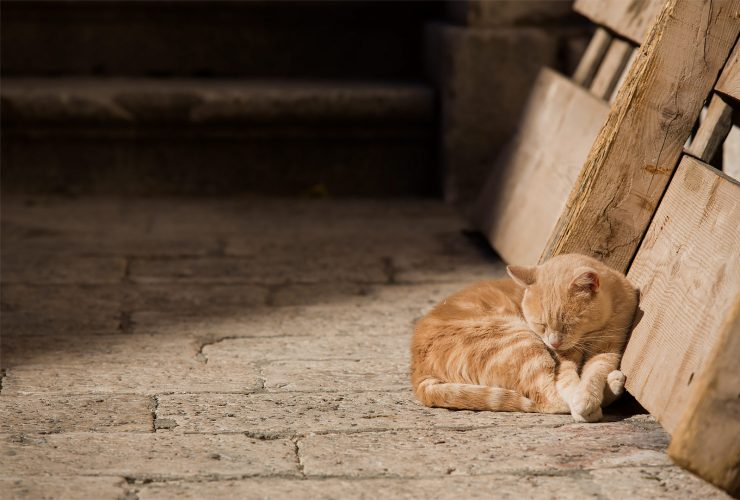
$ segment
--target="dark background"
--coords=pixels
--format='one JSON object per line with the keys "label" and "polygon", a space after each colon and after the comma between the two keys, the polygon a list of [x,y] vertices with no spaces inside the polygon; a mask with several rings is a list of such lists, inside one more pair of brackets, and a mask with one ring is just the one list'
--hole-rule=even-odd
{"label": "dark background", "polygon": [[2,188],[4,192],[67,194],[255,194],[301,196],[441,196],[461,205],[473,200],[491,164],[512,131],[538,69],[544,65],[570,72],[589,38],[589,24],[571,12],[569,1],[424,2],[306,1],[9,1],[2,1]]}

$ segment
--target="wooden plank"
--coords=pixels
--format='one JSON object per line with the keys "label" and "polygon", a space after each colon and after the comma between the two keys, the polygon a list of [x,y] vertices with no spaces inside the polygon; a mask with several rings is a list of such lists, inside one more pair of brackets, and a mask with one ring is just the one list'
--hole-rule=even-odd
{"label": "wooden plank", "polygon": [[642,291],[640,306],[645,313],[632,333],[620,365],[627,378],[626,387],[671,434],[687,410],[694,383],[707,367],[709,355],[718,342],[722,321],[729,313],[740,290],[740,232],[737,225],[740,220],[740,185],[704,163],[685,155],[664,197],[628,274],[630,281]]}
{"label": "wooden plank", "polygon": [[696,134],[690,145],[686,150],[687,153],[705,162],[709,163],[721,147],[732,126],[732,119],[733,109],[719,95],[714,94],[711,99],[706,115],[702,121]]}
{"label": "wooden plank", "polygon": [[607,121],[595,142],[541,259],[562,253],[575,252],[591,255],[624,272],[631,261],[678,161],[679,156],[703,105],[736,40],[740,27],[735,15],[740,7],[740,0],[668,0],[617,96]]}
{"label": "wooden plank", "polygon": [[595,23],[606,27],[637,44],[641,44],[663,4],[664,0],[576,0],[573,7],[575,11],[587,17]]}
{"label": "wooden plank", "polygon": [[614,39],[609,47],[602,63],[590,87],[592,93],[598,97],[606,100],[610,97],[616,86],[633,52],[633,47],[629,42],[619,39]]}
{"label": "wooden plank", "polygon": [[716,90],[740,102],[740,44],[736,44],[732,54],[725,67],[716,85]]}
{"label": "wooden plank", "polygon": [[736,498],[740,497],[740,399],[737,392],[740,387],[740,371],[738,363],[740,359],[740,295],[738,295],[719,331],[718,340],[713,352],[708,358],[704,371],[698,378],[688,403],[686,412],[674,431],[668,451],[671,458],[679,464],[730,493]]}
{"label": "wooden plank", "polygon": [[613,38],[605,28],[598,27],[594,33],[573,75],[572,80],[585,87],[589,87],[608,49]]}
{"label": "wooden plank", "polygon": [[532,264],[536,262],[563,207],[571,187],[581,168],[591,145],[608,113],[608,105],[568,79],[549,69],[543,69],[537,79],[515,135],[504,154],[500,156],[479,198],[474,217],[476,224],[505,261]]}
{"label": "wooden plank", "polygon": [[738,181],[740,181],[740,127],[733,125],[723,145],[723,160],[722,169],[724,173]]}

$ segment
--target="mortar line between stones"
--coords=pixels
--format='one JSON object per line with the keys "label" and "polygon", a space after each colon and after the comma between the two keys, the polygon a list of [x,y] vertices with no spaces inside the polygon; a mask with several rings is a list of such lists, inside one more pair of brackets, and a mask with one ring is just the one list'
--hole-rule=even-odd
{"label": "mortar line between stones", "polygon": [[[351,435],[397,432],[418,432],[430,430],[426,428],[399,426],[401,427],[385,427],[362,429],[336,429],[312,430],[295,434],[295,430],[275,431],[248,431],[242,430],[205,432],[207,431],[183,431],[183,435],[245,435],[251,438],[268,441],[294,438],[298,439],[307,437],[311,435],[325,436],[340,435],[353,436]],[[458,426],[451,425],[441,426],[435,426],[432,431],[446,431],[462,433],[474,431],[512,427],[519,429],[526,429],[541,428],[542,424],[531,423],[502,425],[498,422],[493,424]],[[565,426],[567,424],[555,424],[546,428],[553,429]]]}
{"label": "mortar line between stones", "polygon": [[159,406],[159,396],[155,394],[151,398],[152,409],[151,413],[152,417],[152,431],[150,432],[156,433],[157,429],[157,420],[158,416],[157,414]]}
{"label": "mortar line between stones", "polygon": [[123,477],[121,482],[119,486],[122,490],[122,495],[120,498],[123,500],[139,500],[138,492],[137,488],[132,489],[129,487],[134,486],[134,483],[129,481],[129,477]]}
{"label": "mortar line between stones", "polygon": [[296,461],[297,467],[302,479],[306,478],[304,467],[303,458],[301,453],[300,444],[300,437],[295,437],[290,440],[293,442]]}
{"label": "mortar line between stones", "polygon": [[[140,474],[130,474],[122,477],[129,484],[164,483],[173,482],[196,483],[207,483],[219,481],[237,481],[255,479],[285,479],[295,481],[324,481],[328,480],[369,481],[378,479],[411,481],[420,480],[441,479],[440,474],[420,475],[386,474],[371,474],[359,476],[350,474],[322,474],[300,475],[289,473],[253,473],[251,474],[236,474],[230,475],[208,474],[200,476],[176,476],[164,477],[156,475]],[[456,477],[473,478],[484,478],[491,477],[512,476],[524,478],[529,477],[569,477],[586,475],[594,471],[632,469],[662,470],[676,468],[670,464],[658,465],[632,464],[628,465],[559,470],[547,469],[516,469],[474,474],[460,474]],[[115,474],[94,473],[82,473],[67,475],[56,475],[60,477],[110,477],[119,478],[123,476]]]}
{"label": "mortar line between stones", "polygon": [[[159,396],[210,395],[242,395],[247,396],[259,394],[279,395],[282,394],[338,394],[387,393],[399,394],[401,393],[410,392],[410,389],[393,389],[383,390],[379,389],[373,390],[296,390],[283,390],[279,391],[263,390],[259,388],[240,391],[202,391],[198,392],[188,391],[179,392],[171,391],[156,391]],[[147,396],[152,394],[148,391],[136,392],[137,391],[120,392],[67,392],[43,391],[41,392],[25,392],[21,394],[10,394],[10,396],[55,396],[59,397],[80,396],[107,396],[116,395]]]}

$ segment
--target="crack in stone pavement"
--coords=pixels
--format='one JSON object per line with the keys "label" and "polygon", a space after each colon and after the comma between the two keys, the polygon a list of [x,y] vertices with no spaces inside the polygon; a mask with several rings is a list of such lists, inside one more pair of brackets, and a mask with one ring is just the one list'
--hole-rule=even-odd
{"label": "crack in stone pavement", "polygon": [[[334,479],[348,481],[367,481],[381,479],[415,481],[440,479],[444,476],[438,473],[430,474],[418,474],[372,473],[360,475],[354,474],[305,474],[303,470],[305,465],[300,452],[300,445],[294,441],[294,452],[300,475],[285,473],[220,474],[216,473],[188,475],[134,474],[122,476],[128,485],[144,485],[154,483],[182,482],[191,484],[256,479],[282,479],[296,481]],[[468,474],[456,474],[455,477],[476,478],[519,477],[523,479],[534,478],[590,478],[593,471],[614,471],[635,469],[632,464],[622,466],[596,467],[591,468],[560,470],[550,469],[514,469],[503,471]],[[642,472],[647,474],[651,471],[665,471],[675,467],[671,465],[644,465],[639,467]],[[122,477],[118,474],[90,473],[88,474],[74,474],[69,477],[108,478]]]}
{"label": "crack in stone pavement", "polygon": [[303,478],[307,477],[304,471],[304,466],[303,459],[300,447],[300,438],[296,437],[290,440],[294,443],[294,449],[296,460],[297,466],[300,474]]}

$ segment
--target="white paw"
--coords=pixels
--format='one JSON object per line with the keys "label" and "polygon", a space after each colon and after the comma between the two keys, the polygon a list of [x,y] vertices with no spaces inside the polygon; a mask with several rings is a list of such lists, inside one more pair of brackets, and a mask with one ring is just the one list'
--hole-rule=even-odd
{"label": "white paw", "polygon": [[601,400],[586,394],[580,393],[575,396],[570,406],[571,414],[576,422],[596,422],[602,419]]}
{"label": "white paw", "polygon": [[575,422],[584,423],[592,423],[597,422],[601,420],[603,416],[602,411],[600,406],[594,411],[587,414],[579,414],[571,411],[572,418],[573,417]]}
{"label": "white paw", "polygon": [[626,377],[622,372],[618,370],[614,370],[608,374],[607,379],[607,384],[612,393],[616,396],[620,395],[624,392],[624,388]]}

